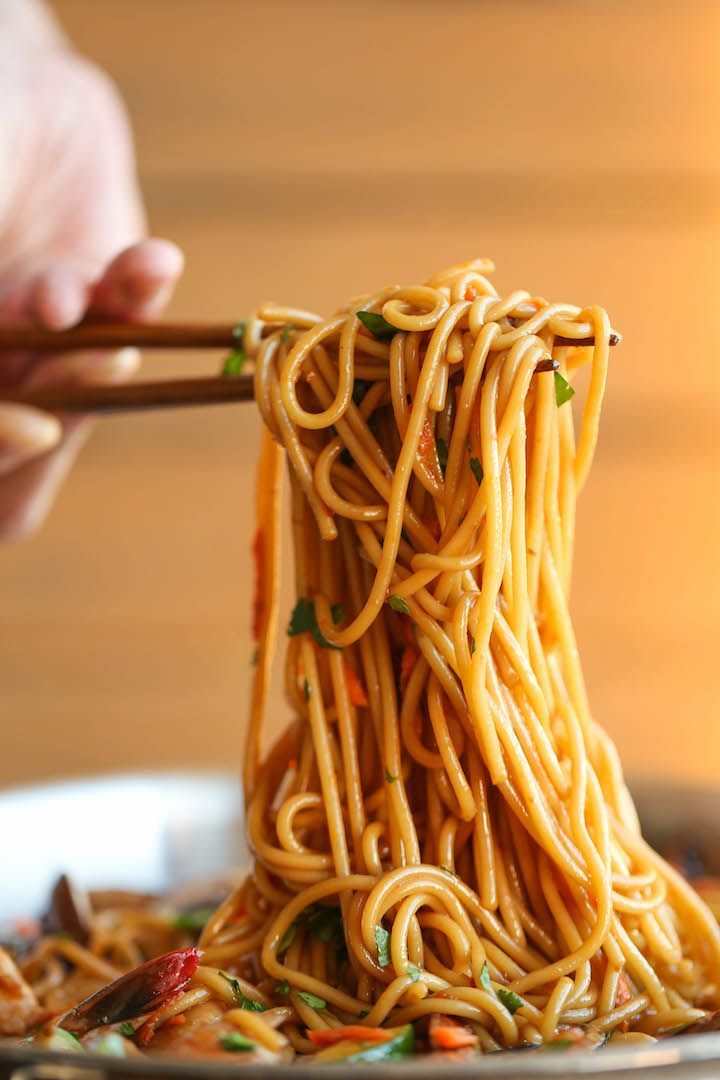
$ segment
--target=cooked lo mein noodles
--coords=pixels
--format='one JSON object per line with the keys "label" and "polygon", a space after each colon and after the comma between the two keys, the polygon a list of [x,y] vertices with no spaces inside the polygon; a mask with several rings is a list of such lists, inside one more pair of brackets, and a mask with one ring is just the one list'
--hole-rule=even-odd
{"label": "cooked lo mein noodles", "polygon": [[[253,865],[249,875],[208,919],[198,942],[203,959],[180,994],[153,1015],[149,1048],[228,1052],[234,1034],[270,1057],[296,1053],[355,1060],[384,1047],[408,1053],[414,1039],[431,1050],[488,1051],[563,1041],[647,1041],[699,1020],[719,1002],[720,936],[713,916],[685,880],[644,843],[613,744],[591,715],[569,609],[576,498],[592,466],[612,332],[605,310],[552,303],[521,290],[500,297],[488,278],[492,264],[478,260],[446,269],[424,285],[393,287],[354,301],[330,318],[266,304],[244,328],[244,351],[255,361],[255,396],[265,424],[258,476],[254,629],[258,644],[243,776]],[[296,598],[287,638],[285,685],[294,718],[268,750],[263,741],[278,625],[282,472],[288,460]],[[137,910],[114,915],[130,944],[124,959],[101,919],[87,952],[99,966],[111,957],[120,972],[153,952],[141,941],[161,916]],[[571,382],[585,365],[589,370],[581,417],[575,432]],[[45,972],[36,949],[22,970],[42,1003]],[[82,1032],[75,1012],[59,1024]],[[155,952],[179,942],[154,938]]]}

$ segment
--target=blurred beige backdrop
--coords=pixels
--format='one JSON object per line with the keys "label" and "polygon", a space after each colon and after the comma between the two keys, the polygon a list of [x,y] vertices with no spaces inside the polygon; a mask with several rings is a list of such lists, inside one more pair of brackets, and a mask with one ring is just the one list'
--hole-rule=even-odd
{"label": "blurred beige backdrop", "polygon": [[[720,3],[653,0],[482,2],[412,0],[58,0],[55,7],[78,47],[107,68],[123,90],[135,125],[140,171],[153,232],[174,237],[187,251],[188,269],[172,309],[175,316],[228,319],[269,298],[327,310],[348,296],[393,280],[414,280],[453,260],[489,253],[497,260],[500,288],[525,287],[562,300],[605,303],[626,340],[613,358],[599,458],[580,507],[573,607],[595,714],[615,735],[630,770],[715,779],[720,765],[720,560],[720,319]],[[141,766],[233,766],[240,757],[249,671],[251,493],[258,421],[247,406],[102,422],[38,539],[0,552],[2,741],[0,783]],[[211,371],[216,357],[149,358],[145,372]]]}

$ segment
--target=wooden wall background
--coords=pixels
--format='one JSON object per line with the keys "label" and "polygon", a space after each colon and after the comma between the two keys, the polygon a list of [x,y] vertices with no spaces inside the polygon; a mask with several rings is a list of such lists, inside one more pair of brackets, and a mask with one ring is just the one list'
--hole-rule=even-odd
{"label": "wooden wall background", "polygon": [[[530,0],[345,0],[56,0],[56,10],[79,47],[107,68],[120,85],[131,110],[152,230],[182,243],[189,265],[173,313],[207,318],[240,315],[266,297],[326,309],[364,289],[396,279],[412,280],[456,259],[491,253],[502,287],[524,286],[554,297],[607,305],[626,342],[614,355],[598,462],[580,509],[573,607],[595,713],[617,738],[630,770],[716,779],[720,762],[720,550],[720,319],[720,5],[714,2]],[[98,428],[41,536],[3,551],[0,565],[1,782],[147,766],[232,766],[239,758],[249,670],[248,609],[251,484],[258,425],[250,409],[225,408],[151,418],[106,420]],[[213,361],[201,355],[187,362],[160,356],[145,371],[208,370]]]}

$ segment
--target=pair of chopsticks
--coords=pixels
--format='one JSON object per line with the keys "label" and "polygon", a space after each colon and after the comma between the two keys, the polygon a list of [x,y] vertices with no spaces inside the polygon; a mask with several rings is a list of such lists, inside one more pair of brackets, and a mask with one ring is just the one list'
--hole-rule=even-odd
{"label": "pair of chopsticks", "polygon": [[[250,401],[254,398],[252,374],[234,376],[203,377],[147,382],[134,382],[120,385],[51,387],[0,391],[0,401],[28,405],[51,412],[108,414],[121,412]],[[0,326],[0,367],[2,353],[13,351],[52,353],[93,349],[112,350],[128,347],[147,349],[213,349],[232,350],[238,347],[237,324],[174,324],[82,323],[68,330],[56,331],[27,327]],[[576,339],[556,337],[555,344],[579,347],[593,344],[593,338]],[[557,365],[550,361],[540,361],[537,371],[553,370]],[[616,345],[621,337],[613,332],[610,345]]]}

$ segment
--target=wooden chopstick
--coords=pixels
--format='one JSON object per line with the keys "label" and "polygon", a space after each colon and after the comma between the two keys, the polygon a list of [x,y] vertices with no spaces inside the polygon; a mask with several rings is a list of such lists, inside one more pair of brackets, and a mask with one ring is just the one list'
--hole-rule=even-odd
{"label": "wooden chopstick", "polygon": [[[58,331],[32,327],[0,326],[0,352],[7,351],[57,352],[87,349],[115,349],[126,347],[161,349],[191,348],[204,349],[216,348],[231,349],[239,344],[240,324],[164,323],[148,323],[144,324],[87,322],[66,330]],[[593,337],[573,338],[557,336],[554,341],[557,345],[580,347],[593,345]],[[610,336],[610,344],[615,345],[622,339],[614,330]]]}
{"label": "wooden chopstick", "polygon": [[0,326],[0,351],[14,350],[18,351],[53,352],[88,349],[114,349],[129,347],[167,349],[188,348],[200,349],[209,348],[231,349],[238,345],[241,324],[157,323],[116,323],[86,322],[65,330],[57,331],[34,327]]}
{"label": "wooden chopstick", "polygon": [[26,405],[54,413],[78,413],[109,414],[179,407],[253,401],[254,395],[252,375],[205,377],[99,386],[55,386],[43,388],[0,392],[0,401]]}
{"label": "wooden chopstick", "polygon": [[[77,413],[108,414],[191,406],[253,401],[253,375],[239,375],[180,379],[112,385],[58,386],[0,391],[0,401],[23,404],[54,413]],[[240,333],[238,324],[162,323],[152,324],[104,323],[83,323],[69,330],[55,331],[31,327],[0,327],[0,351],[60,352],[85,349],[115,349],[131,346],[143,348],[213,348],[232,349],[238,346]],[[593,345],[593,338],[572,338],[555,337],[556,345],[579,347]],[[548,357],[537,363],[537,373],[557,370],[558,362]],[[621,336],[613,331],[610,338],[610,345],[618,344]]]}
{"label": "wooden chopstick", "polygon": [[[105,415],[130,412],[192,406],[254,401],[253,375],[234,376],[201,377],[145,382],[134,382],[116,385],[58,386],[0,391],[0,402],[25,405],[54,413],[80,413]],[[558,362],[549,357],[539,361],[535,369],[536,373],[557,370]]]}

